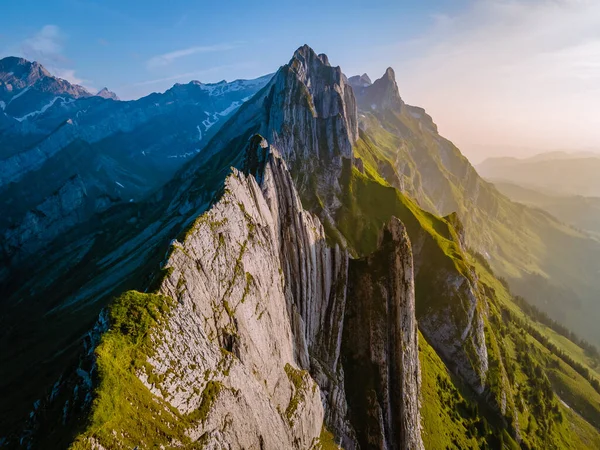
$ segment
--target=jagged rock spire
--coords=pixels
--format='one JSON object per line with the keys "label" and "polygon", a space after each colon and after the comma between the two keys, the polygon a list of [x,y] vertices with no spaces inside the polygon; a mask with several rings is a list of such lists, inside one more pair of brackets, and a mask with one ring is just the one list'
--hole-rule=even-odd
{"label": "jagged rock spire", "polygon": [[400,111],[405,104],[400,96],[394,70],[389,66],[383,76],[370,85],[366,86],[357,83],[356,77],[351,78],[354,80],[352,83],[357,99],[360,108],[368,110],[391,110]]}
{"label": "jagged rock spire", "polygon": [[364,75],[356,75],[349,78],[348,81],[349,83],[355,90],[365,88],[373,84],[370,78],[367,73],[362,74]]}
{"label": "jagged rock spire", "polygon": [[414,267],[411,244],[406,229],[399,219],[393,217],[380,234],[378,250],[367,257],[350,261],[348,276],[348,286],[342,350],[351,423],[355,427],[360,448],[423,449],[419,407],[420,367],[418,355],[417,325],[415,316]]}
{"label": "jagged rock spire", "polygon": [[[280,150],[296,181],[302,195],[309,191],[308,186],[317,186],[317,195],[325,203],[326,209],[332,209],[337,202],[335,198],[341,192],[338,183],[344,159],[353,159],[353,146],[358,139],[358,118],[356,101],[353,92],[340,68],[331,66],[327,57],[323,54],[318,55],[309,46],[305,45],[296,50],[289,63],[283,66],[274,77],[264,100],[258,100],[267,115],[266,122],[260,132],[272,144]],[[311,188],[311,195],[315,195],[315,189]]]}
{"label": "jagged rock spire", "polygon": [[107,99],[118,100],[119,100],[118,96],[113,92],[111,91],[106,87],[104,87],[104,88],[97,92],[96,96],[102,97]]}

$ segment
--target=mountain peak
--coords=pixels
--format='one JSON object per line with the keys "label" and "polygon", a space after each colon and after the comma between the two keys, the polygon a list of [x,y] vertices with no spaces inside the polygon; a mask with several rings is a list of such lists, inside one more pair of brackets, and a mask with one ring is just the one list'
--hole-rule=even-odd
{"label": "mountain peak", "polygon": [[330,66],[329,60],[327,55],[323,53],[322,53],[318,55],[319,58],[325,65]]}
{"label": "mountain peak", "polygon": [[396,80],[395,73],[393,69],[394,68],[388,67],[385,72],[384,77],[394,82],[395,84]]}
{"label": "mountain peak", "polygon": [[349,84],[356,90],[357,89],[365,88],[373,84],[370,78],[367,73],[362,74],[364,75],[357,75],[353,76],[348,79]]}
{"label": "mountain peak", "polygon": [[119,100],[118,96],[113,92],[107,89],[109,88],[105,87],[98,91],[96,95],[97,96],[107,99],[118,100]]}
{"label": "mountain peak", "polygon": [[329,60],[326,54],[322,53],[317,55],[317,53],[309,46],[305,44],[297,49],[294,53],[289,65],[294,69],[298,67],[303,67],[307,70],[317,68],[321,66],[331,67]]}
{"label": "mountain peak", "polygon": [[378,79],[370,85],[364,86],[357,79],[357,77],[352,77],[351,84],[355,90],[359,105],[362,109],[373,110],[395,110],[399,111],[404,105],[399,93],[394,70],[389,66],[382,77]]}
{"label": "mountain peak", "polygon": [[0,79],[12,78],[16,80],[22,80],[28,83],[32,83],[43,77],[51,77],[51,75],[42,65],[35,61],[31,62],[23,58],[11,56],[0,59]]}
{"label": "mountain peak", "polygon": [[[331,66],[328,57],[324,53],[318,54],[308,45],[304,45],[296,50],[287,67],[290,73],[291,79],[297,87],[300,98],[304,97],[309,100],[311,113],[315,118],[326,119],[339,115],[345,123],[342,128],[349,139],[350,147],[357,140],[358,136],[356,105],[352,89],[349,88],[347,80],[339,66],[335,67]],[[285,92],[283,96],[297,96],[297,93]]]}

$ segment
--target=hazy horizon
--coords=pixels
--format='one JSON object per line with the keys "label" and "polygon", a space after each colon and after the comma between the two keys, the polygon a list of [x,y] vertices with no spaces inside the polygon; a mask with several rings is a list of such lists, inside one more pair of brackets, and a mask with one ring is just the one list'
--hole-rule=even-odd
{"label": "hazy horizon", "polygon": [[339,65],[348,76],[366,73],[374,80],[380,77],[388,66],[394,67],[402,97],[407,103],[424,107],[438,125],[440,133],[455,143],[475,165],[488,157],[505,156],[525,157],[548,151],[598,151],[600,147],[599,107],[593,98],[600,88],[600,4],[585,0],[545,0],[425,1],[415,5],[405,2],[376,1],[364,6],[361,1],[321,5],[314,1],[300,8],[293,4],[253,9],[234,1],[227,11],[208,11],[175,0],[167,5],[152,0],[142,8],[111,1],[100,3],[66,0],[51,6],[42,4],[34,11],[7,5],[1,21],[0,57],[12,55],[39,61],[55,75],[95,91],[105,86],[127,100],[166,90],[173,84],[197,80],[208,83],[223,79],[254,78],[271,72],[287,62],[296,48],[305,43],[329,56],[332,65]]}

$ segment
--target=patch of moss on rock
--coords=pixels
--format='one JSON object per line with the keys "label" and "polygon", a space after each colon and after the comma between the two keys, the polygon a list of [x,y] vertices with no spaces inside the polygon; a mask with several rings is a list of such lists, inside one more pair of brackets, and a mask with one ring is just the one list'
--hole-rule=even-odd
{"label": "patch of moss on rock", "polygon": [[200,409],[187,415],[182,414],[168,403],[151,393],[137,375],[145,371],[151,380],[158,381],[161,377],[151,376],[151,367],[146,361],[153,353],[153,339],[159,339],[158,326],[168,320],[171,311],[175,303],[173,299],[162,295],[142,293],[130,290],[114,300],[109,309],[110,326],[95,351],[98,374],[97,386],[87,423],[71,445],[74,450],[89,449],[98,444],[107,449],[173,447],[178,443],[192,449],[194,445],[186,434],[186,430],[205,418],[221,388],[209,380],[204,390]]}
{"label": "patch of moss on rock", "polygon": [[294,391],[285,412],[286,417],[291,426],[293,426],[295,414],[300,404],[304,402],[306,395],[306,379],[308,375],[306,371],[295,368],[288,363],[283,367],[287,375],[294,388]]}

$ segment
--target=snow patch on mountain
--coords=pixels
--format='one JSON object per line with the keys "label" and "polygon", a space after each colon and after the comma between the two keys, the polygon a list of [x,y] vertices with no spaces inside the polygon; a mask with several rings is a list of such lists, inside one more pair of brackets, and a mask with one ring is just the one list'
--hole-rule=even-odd
{"label": "snow patch on mountain", "polygon": [[10,99],[7,105],[8,106],[13,101],[17,99],[23,95],[30,90],[30,88],[32,87],[28,86],[25,88]]}
{"label": "snow patch on mountain", "polygon": [[65,105],[73,102],[75,100],[62,97],[54,97],[50,102],[46,104],[39,110],[34,111],[27,114],[19,118],[14,118],[18,121],[21,122],[32,117],[42,114],[51,107],[59,100],[61,100],[61,105]]}
{"label": "snow patch on mountain", "polygon": [[193,151],[191,151],[176,155],[170,155],[166,157],[171,159],[176,158],[188,158],[200,152],[200,149],[196,149]]}
{"label": "snow patch on mountain", "polygon": [[229,115],[231,113],[240,106],[240,102],[236,101],[233,101],[231,105],[222,111],[217,113],[218,115],[223,116]]}

